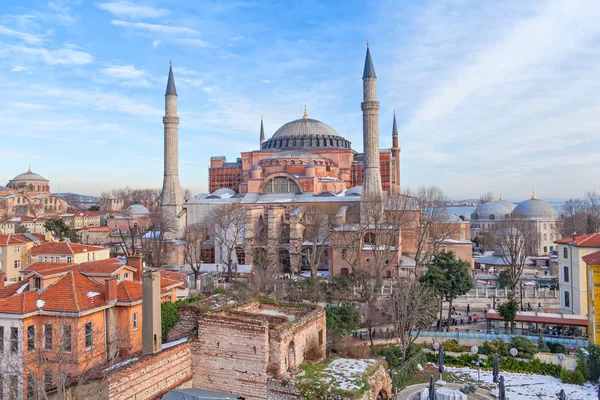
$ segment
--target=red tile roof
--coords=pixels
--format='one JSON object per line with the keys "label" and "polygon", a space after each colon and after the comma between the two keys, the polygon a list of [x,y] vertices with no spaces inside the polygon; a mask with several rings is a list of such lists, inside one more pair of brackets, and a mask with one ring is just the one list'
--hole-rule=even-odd
{"label": "red tile roof", "polygon": [[187,283],[187,275],[179,272],[164,270],[160,270],[161,278],[161,287],[169,287],[173,285],[179,284],[179,286],[185,286]]}
{"label": "red tile roof", "polygon": [[[79,269],[82,273],[91,275],[94,274],[109,275],[114,273],[120,269],[126,267],[121,260],[114,258],[109,259],[92,261],[86,262],[79,264]],[[130,266],[129,268],[133,270]]]}
{"label": "red tile roof", "polygon": [[600,265],[600,250],[596,252],[592,253],[582,257],[583,261],[587,263],[589,265]]}
{"label": "red tile roof", "polygon": [[21,273],[25,274],[30,273],[37,273],[38,275],[45,276],[54,275],[60,273],[65,273],[74,268],[76,268],[76,265],[72,263],[53,263],[35,262],[26,268],[21,270]]}
{"label": "red tile roof", "polygon": [[67,254],[77,254],[81,253],[102,250],[105,248],[68,242],[47,242],[39,245],[30,249],[30,253],[34,255],[41,254],[56,254],[60,255]]}
{"label": "red tile roof", "polygon": [[[28,237],[23,234],[10,234],[8,235],[0,235],[0,245],[23,244],[35,241]],[[38,234],[31,234],[40,241],[45,241],[44,235]]]}
{"label": "red tile roof", "polygon": [[123,281],[118,283],[117,290],[117,297],[119,302],[130,302],[142,300],[142,284],[138,282],[128,281]]}
{"label": "red tile roof", "polygon": [[577,247],[600,247],[600,233],[592,233],[594,234],[582,235],[574,235],[571,237],[566,238],[555,241],[555,243],[560,244],[566,244]]}

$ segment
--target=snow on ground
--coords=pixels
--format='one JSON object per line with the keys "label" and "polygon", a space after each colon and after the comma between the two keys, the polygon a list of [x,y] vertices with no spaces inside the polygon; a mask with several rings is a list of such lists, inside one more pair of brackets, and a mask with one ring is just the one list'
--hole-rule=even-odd
{"label": "snow on ground", "polygon": [[377,360],[336,359],[330,363],[330,365],[322,371],[323,380],[337,388],[346,391],[353,391],[360,390],[361,388],[360,384],[365,373],[369,367],[377,364]]}
{"label": "snow on ground", "polygon": [[188,340],[187,336],[186,338],[179,339],[171,342],[169,342],[162,344],[162,348],[163,350],[178,345],[182,343],[184,343]]}
{"label": "snow on ground", "polygon": [[[587,383],[583,386],[562,383],[559,379],[553,377],[533,374],[502,372],[500,373],[505,378],[507,398],[511,400],[550,399],[557,399],[561,389],[565,389],[566,398],[570,400],[590,400],[598,398],[597,390],[594,385]],[[477,370],[468,368],[444,367],[447,371],[457,375],[462,375],[467,376],[475,380],[477,379]],[[481,370],[480,380],[489,385],[493,385],[492,378],[492,372]]]}

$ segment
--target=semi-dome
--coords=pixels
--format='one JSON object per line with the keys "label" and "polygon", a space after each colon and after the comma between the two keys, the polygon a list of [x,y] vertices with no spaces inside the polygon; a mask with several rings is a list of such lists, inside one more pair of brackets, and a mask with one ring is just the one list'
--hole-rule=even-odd
{"label": "semi-dome", "polygon": [[148,214],[150,213],[148,209],[144,206],[139,204],[134,204],[126,208],[125,213],[127,215],[137,215]]}
{"label": "semi-dome", "polygon": [[514,208],[513,213],[513,217],[525,218],[530,219],[544,219],[553,220],[558,218],[558,214],[554,207],[548,203],[534,197],[530,199],[520,203]]}
{"label": "semi-dome", "polygon": [[482,219],[489,220],[505,219],[509,215],[510,215],[515,207],[515,205],[507,201],[502,200],[500,201],[492,201],[479,205],[474,211],[471,215],[472,220]]}
{"label": "semi-dome", "polygon": [[332,127],[320,121],[309,118],[305,114],[304,118],[292,121],[285,124],[278,129],[273,136],[262,144],[261,149],[302,148],[350,148],[351,143],[334,130]]}
{"label": "semi-dome", "polygon": [[345,191],[345,196],[361,196],[363,192],[363,186],[361,185],[357,185],[359,186],[355,186]]}
{"label": "semi-dome", "polygon": [[323,157],[306,151],[300,150],[287,150],[271,155],[266,159],[303,159],[307,158],[312,159],[323,159]]}
{"label": "semi-dome", "polygon": [[220,188],[211,193],[207,198],[211,199],[215,199],[218,198],[223,199],[232,198],[236,193],[235,191],[229,188]]}

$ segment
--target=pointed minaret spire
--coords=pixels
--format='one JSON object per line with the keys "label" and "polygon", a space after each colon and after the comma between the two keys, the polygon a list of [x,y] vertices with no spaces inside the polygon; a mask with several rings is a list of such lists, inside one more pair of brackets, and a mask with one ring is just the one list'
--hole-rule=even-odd
{"label": "pointed minaret spire", "polygon": [[261,113],[261,117],[260,134],[260,144],[261,148],[262,146],[265,141],[264,127],[263,122],[263,117]]}
{"label": "pointed minaret spire", "polygon": [[393,118],[393,123],[392,136],[398,136],[397,124],[396,119],[395,109],[394,107]]}
{"label": "pointed minaret spire", "polygon": [[373,64],[371,57],[370,52],[368,45],[368,41],[367,44],[367,49],[365,63],[363,75],[363,79],[366,78],[376,78],[375,70]]}
{"label": "pointed minaret spire", "polygon": [[400,194],[400,155],[399,138],[396,119],[395,108],[394,109],[393,116],[392,139],[392,146],[391,150],[393,161],[393,169],[391,175],[391,181],[390,189],[392,194]]}
{"label": "pointed minaret spire", "polygon": [[363,78],[363,100],[361,107],[363,114],[363,140],[364,162],[363,197],[363,201],[381,203],[381,208],[383,198],[380,167],[380,157],[378,123],[378,111],[380,106],[377,100],[376,89],[376,76],[371,57],[369,48],[367,48]]}
{"label": "pointed minaret spire", "polygon": [[173,95],[177,96],[176,88],[173,74],[172,65],[172,61],[170,61],[170,68],[169,70],[168,81],[165,96],[169,95]]}

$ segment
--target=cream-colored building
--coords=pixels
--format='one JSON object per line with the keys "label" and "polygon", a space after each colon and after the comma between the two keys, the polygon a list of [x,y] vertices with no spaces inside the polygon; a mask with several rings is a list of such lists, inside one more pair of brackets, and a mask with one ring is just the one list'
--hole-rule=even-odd
{"label": "cream-colored building", "polygon": [[558,256],[560,303],[561,312],[570,314],[583,315],[588,315],[588,288],[586,264],[583,260],[583,257],[600,250],[600,233],[585,235],[574,235],[571,237],[555,241],[558,246]]}
{"label": "cream-colored building", "polygon": [[21,269],[27,267],[28,254],[29,250],[37,244],[42,243],[45,239],[43,235],[21,234],[11,234],[7,235],[0,235],[0,268],[4,273],[7,283],[18,282]]}
{"label": "cream-colored building", "polygon": [[90,261],[102,260],[110,258],[110,249],[101,247],[68,242],[51,242],[47,243],[43,243],[30,249],[27,260],[27,267],[33,263],[38,262],[76,263],[77,264]]}
{"label": "cream-colored building", "polygon": [[76,212],[74,213],[62,214],[58,216],[72,229],[78,230],[87,227],[99,227],[101,224],[101,217],[102,213],[90,212]]}

